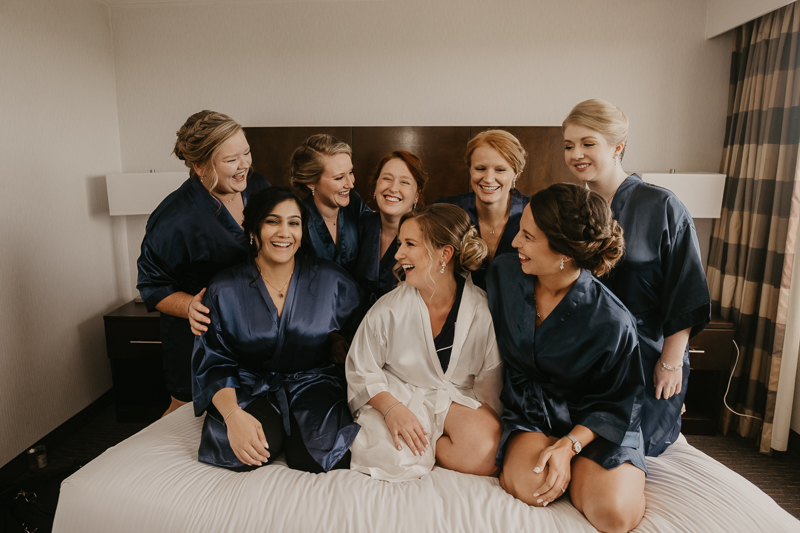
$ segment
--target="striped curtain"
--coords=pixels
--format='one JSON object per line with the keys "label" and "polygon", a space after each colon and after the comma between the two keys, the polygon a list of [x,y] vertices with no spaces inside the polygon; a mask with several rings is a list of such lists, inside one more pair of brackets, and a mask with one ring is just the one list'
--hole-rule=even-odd
{"label": "striped curtain", "polygon": [[727,400],[732,409],[750,416],[742,418],[726,410],[722,420],[724,433],[733,427],[743,436],[760,438],[761,453],[770,453],[775,401],[785,333],[789,291],[800,212],[800,190],[798,186],[798,147],[800,140],[800,6],[795,2],[735,29],[726,133],[720,172],[727,174],[721,218],[714,222],[707,275],[712,299],[712,311],[734,323],[741,352]]}

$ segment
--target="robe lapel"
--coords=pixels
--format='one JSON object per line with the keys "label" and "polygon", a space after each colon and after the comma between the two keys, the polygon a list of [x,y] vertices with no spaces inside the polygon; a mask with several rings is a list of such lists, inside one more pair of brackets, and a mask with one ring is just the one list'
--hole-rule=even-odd
{"label": "robe lapel", "polygon": [[428,357],[432,365],[440,379],[445,379],[433,340],[429,311],[418,290],[414,288],[408,287],[413,290],[412,295],[416,299],[422,320],[423,333],[425,345],[427,349]]}
{"label": "robe lapel", "polygon": [[[458,313],[456,320],[453,345],[451,351],[450,360],[447,371],[442,376],[449,381],[458,365],[464,343],[475,313],[475,287],[471,280],[471,276],[467,276]],[[437,366],[437,371],[441,370],[440,362]],[[436,359],[439,362],[437,354]]]}

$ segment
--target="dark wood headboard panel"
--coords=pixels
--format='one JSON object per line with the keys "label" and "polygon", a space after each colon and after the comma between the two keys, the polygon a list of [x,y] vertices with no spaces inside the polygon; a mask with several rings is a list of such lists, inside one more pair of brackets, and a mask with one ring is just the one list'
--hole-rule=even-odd
{"label": "dark wood headboard panel", "polygon": [[[355,188],[365,200],[371,199],[372,192],[367,184],[378,162],[385,155],[399,148],[410,151],[421,157],[430,177],[424,193],[427,204],[441,197],[469,191],[468,171],[463,160],[467,142],[474,135],[491,127],[448,126],[436,127],[246,127],[245,131],[252,149],[254,168],[274,185],[289,185],[289,162],[292,153],[306,138],[315,133],[327,133],[349,144],[353,149],[354,172],[356,177]],[[517,187],[523,192],[532,194],[556,182],[579,182],[570,173],[563,160],[563,143],[560,126],[518,126],[514,127],[499,127],[515,134],[529,154],[525,170],[518,180]]]}

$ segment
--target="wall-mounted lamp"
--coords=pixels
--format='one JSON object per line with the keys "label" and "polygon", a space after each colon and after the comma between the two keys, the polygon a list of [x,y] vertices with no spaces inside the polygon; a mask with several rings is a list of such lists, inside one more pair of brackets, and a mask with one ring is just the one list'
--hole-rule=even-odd
{"label": "wall-mounted lamp", "polygon": [[643,181],[672,191],[686,207],[693,219],[719,218],[721,213],[723,195],[726,176],[722,174],[695,172],[687,173],[674,173],[644,172],[640,174]]}
{"label": "wall-mounted lamp", "polygon": [[111,216],[128,215],[150,215],[166,196],[177,189],[188,177],[188,171],[176,172],[152,172],[146,173],[136,173],[110,174],[106,176],[109,210]]}

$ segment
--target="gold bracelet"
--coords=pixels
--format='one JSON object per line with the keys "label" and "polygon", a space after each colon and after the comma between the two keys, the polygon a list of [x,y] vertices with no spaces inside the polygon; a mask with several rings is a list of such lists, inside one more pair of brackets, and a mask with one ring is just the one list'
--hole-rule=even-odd
{"label": "gold bracelet", "polygon": [[391,405],[386,411],[383,415],[384,419],[385,419],[389,412],[390,411],[397,405],[403,402],[399,401],[395,402],[397,403]]}
{"label": "gold bracelet", "polygon": [[237,405],[237,406],[230,411],[224,418],[223,420],[224,424],[226,422],[228,417],[236,410],[242,408]]}

